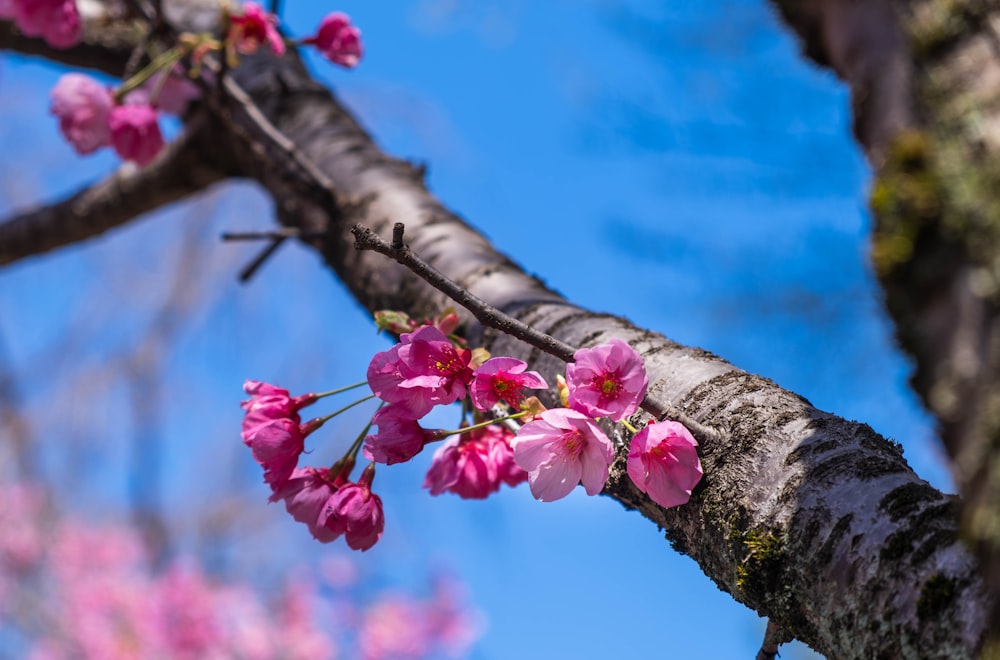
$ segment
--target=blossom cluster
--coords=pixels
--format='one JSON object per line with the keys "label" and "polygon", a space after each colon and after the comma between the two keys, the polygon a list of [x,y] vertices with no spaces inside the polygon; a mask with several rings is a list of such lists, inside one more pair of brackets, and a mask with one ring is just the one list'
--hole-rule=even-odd
{"label": "blossom cluster", "polygon": [[[578,350],[558,386],[563,407],[547,409],[526,391],[549,388],[547,381],[523,361],[467,348],[464,341],[452,336],[459,319],[452,313],[420,325],[399,312],[379,312],[375,319],[381,328],[400,331],[398,343],[370,359],[365,382],[382,404],[370,420],[374,433],[363,432],[351,448],[332,468],[297,467],[306,437],[329,417],[302,423],[298,411],[324,395],[291,396],[286,389],[248,380],[245,390],[254,397],[244,403],[243,439],[264,471],[264,480],[272,487],[272,501],[282,500],[295,519],[306,524],[315,538],[325,543],[343,535],[351,548],[368,549],[380,538],[385,523],[380,498],[370,491],[376,463],[388,465],[409,461],[430,444],[444,440],[435,452],[423,484],[433,496],[449,491],[466,499],[484,499],[504,485],[515,486],[527,480],[532,495],[543,502],[564,498],[580,483],[589,496],[604,490],[617,449],[598,423],[602,418],[621,423],[633,431],[624,470],[637,488],[665,508],[685,504],[702,475],[695,439],[682,424],[671,421],[654,422],[637,431],[628,421],[644,400],[649,382],[641,356],[624,341],[612,338],[607,344]],[[424,428],[419,421],[435,407],[460,402],[473,419],[454,431]],[[356,483],[348,480],[359,450],[371,462]]]}
{"label": "blossom cluster", "polygon": [[[409,461],[430,444],[446,439],[434,454],[423,485],[435,496],[447,491],[468,499],[483,499],[504,485],[515,486],[527,480],[532,495],[543,502],[564,498],[580,483],[589,496],[600,493],[608,480],[617,449],[598,423],[604,417],[633,429],[625,471],[637,488],[663,507],[685,504],[702,475],[694,437],[682,424],[672,421],[653,422],[636,431],[628,422],[645,397],[649,382],[641,356],[624,341],[612,338],[607,344],[578,350],[559,383],[563,407],[547,409],[526,391],[550,387],[543,377],[520,360],[468,349],[463,341],[449,336],[458,323],[454,313],[420,326],[401,313],[377,313],[378,326],[401,331],[398,343],[374,356],[368,366],[366,383],[383,404],[371,418],[376,432],[362,435],[348,453],[330,468],[297,467],[305,437],[328,418],[302,423],[297,411],[319,398],[314,393],[292,398],[284,389],[249,380],[245,390],[254,397],[244,403],[243,438],[264,470],[265,481],[272,487],[272,501],[283,500],[294,518],[306,524],[315,538],[326,543],[343,535],[351,548],[368,549],[380,538],[384,524],[381,499],[370,491],[376,463],[388,465]],[[473,419],[455,431],[424,428],[419,421],[434,408],[463,400]],[[356,484],[348,479],[359,449],[371,462]],[[516,419],[524,423],[516,431],[502,423]]]}
{"label": "blossom cluster", "polygon": [[[237,54],[253,54],[263,45],[279,56],[286,52],[285,40],[277,29],[278,19],[255,2],[247,2],[239,13],[231,13],[227,5],[223,4],[223,17],[228,27],[222,43],[207,35],[182,34],[175,48],[154,58],[149,65],[113,89],[84,74],[74,73],[63,75],[51,92],[51,112],[58,120],[61,133],[78,154],[85,155],[110,146],[120,158],[144,166],[153,161],[166,144],[160,126],[160,113],[180,116],[201,91],[177,62],[188,55],[192,64],[191,75],[197,77],[203,56],[211,50],[224,50],[231,67],[237,64]],[[52,48],[65,49],[77,45],[83,37],[83,24],[76,0],[0,0],[0,18],[11,19],[26,36],[43,38]],[[314,34],[297,42],[315,48],[329,61],[347,68],[356,67],[362,55],[360,32],[345,13],[333,12],[324,17]]]}
{"label": "blossom cluster", "polygon": [[373,464],[367,467],[357,482],[350,481],[349,477],[354,464],[353,456],[330,468],[298,467],[299,459],[304,450],[304,438],[320,427],[325,420],[319,417],[303,424],[298,411],[320,398],[314,393],[292,398],[287,390],[256,381],[247,381],[243,389],[253,397],[242,404],[245,411],[242,438],[264,470],[264,478],[272,490],[271,502],[284,501],[286,508],[295,520],[306,524],[314,538],[325,543],[343,536],[351,549],[368,550],[379,540],[385,527],[381,498],[370,490],[375,473]]}

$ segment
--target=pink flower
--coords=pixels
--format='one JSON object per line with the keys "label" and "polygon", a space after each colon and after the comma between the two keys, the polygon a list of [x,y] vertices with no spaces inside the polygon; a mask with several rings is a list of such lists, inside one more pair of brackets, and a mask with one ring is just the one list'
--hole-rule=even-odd
{"label": "pink flower", "polygon": [[527,363],[510,357],[495,357],[488,360],[475,370],[470,388],[471,399],[478,410],[485,411],[490,409],[502,400],[516,410],[524,398],[523,388],[535,389],[548,387],[547,382],[535,371],[526,371]]}
{"label": "pink flower", "polygon": [[254,458],[265,470],[264,479],[275,490],[283,486],[297,466],[299,457],[304,449],[304,437],[316,427],[311,422],[301,426],[298,410],[316,400],[314,393],[292,398],[287,390],[257,381],[248,380],[244,386],[245,391],[253,397],[241,404],[245,411],[241,436],[245,444],[252,449]]}
{"label": "pink flower", "polygon": [[303,40],[303,43],[315,45],[322,55],[332,62],[351,69],[357,65],[362,55],[362,47],[360,39],[360,29],[350,24],[350,18],[345,14],[338,12],[333,12],[323,18],[316,34]]}
{"label": "pink flower", "polygon": [[500,426],[492,425],[450,438],[436,451],[423,485],[435,496],[448,491],[467,499],[483,499],[498,490],[501,482],[505,482],[513,486],[527,479],[527,473],[514,463],[513,454],[507,439],[513,435]]}
{"label": "pink flower", "polygon": [[373,419],[373,423],[380,430],[375,434],[366,436],[363,450],[364,456],[370,460],[389,465],[408,461],[421,451],[426,443],[437,438],[434,432],[422,428],[416,420],[410,417],[406,408],[397,403],[378,410]]}
{"label": "pink flower", "polygon": [[347,483],[339,487],[331,496],[324,510],[322,522],[330,530],[338,536],[343,533],[350,548],[363,551],[371,548],[381,537],[384,527],[384,518],[382,502],[379,496],[372,493],[370,488],[375,472],[374,464],[370,464],[366,467],[357,483]]}
{"label": "pink flower", "polygon": [[16,14],[16,9],[14,4],[14,0],[0,0],[0,18],[7,19],[14,19]]}
{"label": "pink flower", "polygon": [[596,418],[606,416],[615,421],[620,421],[634,413],[645,396],[648,382],[642,358],[626,343],[619,339],[612,339],[609,343],[589,349],[580,349],[574,355],[575,362],[568,364],[566,369],[569,392],[569,407]]}
{"label": "pink flower", "polygon": [[703,473],[696,450],[697,443],[685,426],[673,420],[649,424],[633,437],[627,460],[627,473],[636,486],[658,504],[664,507],[672,507],[686,503],[689,499],[693,488],[700,480]]}
{"label": "pink flower", "polygon": [[230,16],[230,28],[228,39],[235,47],[238,52],[245,54],[254,54],[261,45],[266,43],[275,55],[282,55],[285,51],[285,45],[283,39],[276,29],[277,19],[274,15],[266,11],[258,3],[248,2],[243,5],[243,14],[239,16]]}
{"label": "pink flower", "polygon": [[324,525],[327,517],[326,508],[330,498],[334,493],[334,486],[328,480],[328,470],[324,468],[307,468],[295,469],[291,476],[281,487],[276,489],[270,498],[271,503],[284,499],[287,512],[297,521],[306,524],[313,537],[323,543],[327,543],[336,539],[343,532],[334,530]]}
{"label": "pink flower", "polygon": [[467,383],[471,380],[472,372],[470,367],[471,351],[464,349],[457,349],[440,330],[432,326],[424,326],[411,333],[403,334],[400,342],[388,351],[377,353],[370,363],[367,374],[369,384],[374,394],[384,401],[399,404],[412,419],[418,419],[428,413],[435,405],[447,405],[465,396]]}
{"label": "pink flower", "polygon": [[170,72],[162,71],[155,74],[140,87],[132,91],[125,97],[124,102],[130,105],[150,105],[164,113],[175,116],[183,115],[189,104],[200,97],[200,90],[186,75],[180,66],[175,66]]}
{"label": "pink flower", "polygon": [[82,37],[82,26],[80,16],[74,0],[13,0],[12,5],[14,19],[18,27],[26,36],[43,38],[49,46],[59,49],[67,49],[79,43]]}
{"label": "pink flower", "polygon": [[594,495],[600,492],[608,478],[610,465],[615,457],[612,443],[591,418],[574,410],[558,408],[544,411],[539,419],[526,423],[511,442],[516,463],[528,473],[529,485],[533,496],[542,501],[553,501],[567,496],[581,480],[588,495]]}
{"label": "pink flower", "polygon": [[141,166],[145,166],[154,160],[165,145],[158,123],[157,111],[149,105],[123,105],[112,108],[109,119],[111,145],[122,159],[134,161]]}
{"label": "pink flower", "polygon": [[259,423],[282,418],[291,418],[298,424],[299,418],[297,412],[302,408],[316,401],[317,397],[313,392],[292,398],[288,390],[259,381],[247,380],[244,385],[244,391],[251,395],[251,399],[242,402],[241,406],[246,412],[243,422],[244,440],[246,442],[246,433]]}
{"label": "pink flower", "polygon": [[60,131],[78,154],[83,155],[91,153],[110,144],[109,116],[113,105],[113,98],[109,90],[103,85],[87,75],[76,73],[69,73],[62,75],[50,93],[51,106],[49,111],[58,118]]}

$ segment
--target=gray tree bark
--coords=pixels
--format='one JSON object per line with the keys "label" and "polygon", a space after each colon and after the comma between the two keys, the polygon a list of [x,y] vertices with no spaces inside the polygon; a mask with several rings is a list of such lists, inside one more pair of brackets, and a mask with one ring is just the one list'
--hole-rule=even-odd
{"label": "gray tree bark", "polygon": [[[694,558],[716,585],[818,651],[833,658],[974,657],[983,649],[993,594],[978,573],[976,561],[958,538],[957,501],[928,486],[908,467],[899,447],[866,427],[815,409],[804,399],[700,349],[682,346],[616,317],[590,312],[571,304],[516,265],[427,191],[418,167],[384,154],[331,92],[312,80],[295,56],[247,58],[232,74],[232,83],[209,96],[188,124],[204,157],[202,175],[182,182],[191,193],[221,177],[251,177],[272,195],[280,223],[307,231],[307,240],[366,309],[401,309],[416,317],[438,313],[449,301],[414,275],[379,254],[355,251],[349,228],[359,222],[388,237],[393,222],[405,222],[407,243],[433,266],[491,305],[573,346],[584,347],[620,337],[638,349],[647,363],[651,396],[661,409],[681,411],[713,431],[697,434],[706,475],[688,505],[664,511],[624,478],[625,437],[615,430],[619,453],[604,493],[663,529],[673,548]],[[5,26],[0,33],[0,46],[73,62],[119,73],[125,64],[120,47],[102,48],[100,31],[89,35],[86,49],[57,53]],[[858,104],[873,103],[872,134],[893,136],[911,120],[911,105],[882,90],[883,66],[861,57],[866,89]],[[53,248],[61,234],[80,241],[79,218],[67,217],[68,227],[48,226],[56,238],[43,242],[23,230],[34,211],[0,225],[0,264]],[[562,370],[557,360],[507,336],[482,328],[466,313],[462,332],[492,353],[518,356],[545,374]],[[861,7],[866,3],[789,3],[786,13],[810,43],[815,37],[828,6]],[[905,49],[894,46],[887,51],[904,80],[911,68]],[[871,157],[888,162],[893,140],[872,139]],[[878,19],[892,28],[893,39],[907,40],[891,12]],[[853,38],[856,30],[878,32],[871,24],[847,24],[841,36]],[[119,214],[146,212],[144,205],[123,200]],[[890,70],[888,85],[902,84]]]}

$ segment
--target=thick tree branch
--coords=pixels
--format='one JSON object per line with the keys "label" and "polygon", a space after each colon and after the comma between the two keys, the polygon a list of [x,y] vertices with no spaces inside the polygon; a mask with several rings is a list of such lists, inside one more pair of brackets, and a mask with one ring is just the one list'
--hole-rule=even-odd
{"label": "thick tree branch", "polygon": [[226,173],[217,163],[207,140],[214,123],[203,117],[190,123],[182,136],[168,145],[154,162],[141,169],[126,163],[103,181],[94,184],[55,204],[24,212],[0,224],[0,265],[95,237],[151,211],[200,191],[225,178]]}
{"label": "thick tree branch", "polygon": [[[995,26],[1000,22],[1000,3],[993,1],[876,0],[868,3],[845,0],[775,1],[802,38],[804,51],[820,63],[829,65],[852,87],[856,133],[877,171],[871,201],[875,222],[871,254],[903,347],[915,358],[914,387],[938,421],[964,503],[963,533],[974,543],[992,592],[1000,594],[1000,37]],[[991,619],[994,650],[1000,656],[1000,604]]]}
{"label": "thick tree branch", "polygon": [[41,39],[24,36],[15,26],[12,21],[0,20],[0,49],[23,54],[41,57],[53,62],[100,71],[109,75],[120,76],[137,40],[139,31],[137,26],[130,30],[122,28],[116,29],[105,29],[88,34],[88,39],[71,49],[55,49],[48,45]]}

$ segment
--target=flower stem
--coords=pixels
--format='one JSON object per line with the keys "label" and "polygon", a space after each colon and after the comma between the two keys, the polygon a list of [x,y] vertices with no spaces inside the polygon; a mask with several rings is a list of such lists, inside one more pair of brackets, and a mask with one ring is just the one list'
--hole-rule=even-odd
{"label": "flower stem", "polygon": [[348,391],[368,384],[367,380],[338,388],[328,391],[315,394],[316,399],[318,399],[334,395]]}
{"label": "flower stem", "polygon": [[510,420],[521,418],[529,413],[526,411],[522,411],[507,416],[489,420],[470,426],[454,430],[439,430],[437,439],[442,439],[451,435],[462,434],[492,425],[501,423]]}

